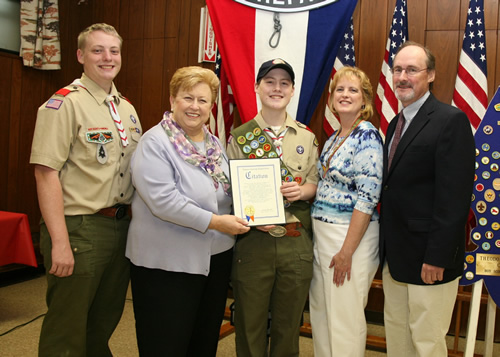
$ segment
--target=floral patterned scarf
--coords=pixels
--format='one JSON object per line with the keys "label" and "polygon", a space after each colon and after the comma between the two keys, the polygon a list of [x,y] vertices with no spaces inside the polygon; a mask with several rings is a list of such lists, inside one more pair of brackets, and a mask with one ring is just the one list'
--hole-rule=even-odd
{"label": "floral patterned scarf", "polygon": [[215,188],[218,189],[220,183],[222,184],[225,194],[230,196],[230,185],[227,177],[222,169],[221,165],[223,157],[223,153],[219,144],[215,138],[208,130],[205,125],[202,128],[205,135],[205,141],[206,155],[200,154],[192,141],[188,137],[182,128],[172,119],[172,113],[167,111],[164,114],[161,124],[167,135],[170,141],[179,155],[188,163],[201,168],[207,172],[213,179]]}

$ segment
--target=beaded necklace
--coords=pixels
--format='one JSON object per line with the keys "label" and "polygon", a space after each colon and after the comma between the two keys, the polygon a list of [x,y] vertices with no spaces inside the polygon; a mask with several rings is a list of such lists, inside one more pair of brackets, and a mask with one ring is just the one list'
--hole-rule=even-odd
{"label": "beaded necklace", "polygon": [[360,116],[353,124],[350,129],[348,133],[343,137],[342,138],[338,137],[341,131],[341,129],[340,129],[336,132],[335,136],[327,150],[324,152],[326,153],[331,149],[333,145],[335,145],[333,150],[325,164],[322,161],[323,177],[324,178],[325,178],[332,159],[337,150],[338,150],[352,132],[363,120]]}

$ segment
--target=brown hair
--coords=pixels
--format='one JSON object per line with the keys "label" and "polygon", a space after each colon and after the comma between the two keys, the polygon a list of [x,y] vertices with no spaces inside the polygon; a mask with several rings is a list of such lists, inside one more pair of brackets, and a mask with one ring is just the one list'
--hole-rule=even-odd
{"label": "brown hair", "polygon": [[[396,52],[395,57],[397,56],[397,55],[403,48],[411,46],[415,46],[421,48],[425,53],[426,57],[426,61],[427,71],[435,70],[435,64],[436,62],[435,57],[429,48],[417,42],[413,41],[405,41],[398,49]],[[429,82],[429,89],[432,90],[433,88],[433,82]]]}
{"label": "brown hair", "polygon": [[398,49],[395,55],[396,56],[403,48],[411,46],[415,46],[420,48],[425,52],[426,56],[426,65],[428,70],[435,70],[435,57],[429,48],[419,43],[412,41],[405,41]]}
{"label": "brown hair", "polygon": [[219,80],[213,71],[199,66],[190,66],[177,69],[170,82],[170,96],[175,97],[180,90],[188,90],[201,83],[205,83],[209,86],[212,95],[211,102],[212,104],[216,101],[219,84]]}
{"label": "brown hair", "polygon": [[334,90],[336,87],[339,80],[344,77],[356,78],[359,79],[363,97],[364,103],[364,108],[362,107],[360,115],[362,119],[366,120],[372,117],[374,111],[372,102],[373,98],[373,91],[371,83],[367,75],[363,71],[356,67],[345,66],[338,70],[335,74],[333,79],[330,85],[330,90],[329,107],[332,112],[336,115],[338,115],[333,105],[333,101],[331,100],[334,94]]}

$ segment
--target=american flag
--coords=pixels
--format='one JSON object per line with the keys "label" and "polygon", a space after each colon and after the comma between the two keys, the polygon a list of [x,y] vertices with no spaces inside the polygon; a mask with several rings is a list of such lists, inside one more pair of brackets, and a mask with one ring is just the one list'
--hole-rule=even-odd
{"label": "american flag", "polygon": [[[348,26],[344,35],[334,63],[334,66],[332,70],[330,84],[336,72],[341,68],[345,66],[355,66],[355,55],[353,25],[353,21],[352,17],[350,23]],[[332,135],[334,131],[341,127],[338,119],[334,115],[328,107],[327,103],[325,110],[325,115],[324,119],[323,124],[324,129],[328,137]],[[330,97],[331,92],[329,91],[328,97]]]}
{"label": "american flag", "polygon": [[380,115],[380,129],[381,133],[384,137],[389,123],[392,119],[399,111],[399,103],[395,95],[393,88],[391,68],[392,68],[394,58],[398,48],[408,39],[407,5],[405,0],[397,0],[393,15],[392,24],[386,46],[385,54],[378,85],[375,100],[376,109]]}
{"label": "american flag", "polygon": [[210,122],[209,126],[212,133],[217,136],[224,145],[226,145],[229,134],[233,127],[233,122],[234,118],[233,114],[235,103],[231,88],[229,84],[227,76],[222,65],[221,56],[219,50],[217,50],[215,72],[220,81],[220,85],[218,91],[217,101],[215,103],[210,116]]}
{"label": "american flag", "polygon": [[452,104],[466,113],[475,132],[485,114],[488,105],[487,86],[486,46],[485,33],[483,0],[470,0],[468,11],[467,20],[459,63]]}

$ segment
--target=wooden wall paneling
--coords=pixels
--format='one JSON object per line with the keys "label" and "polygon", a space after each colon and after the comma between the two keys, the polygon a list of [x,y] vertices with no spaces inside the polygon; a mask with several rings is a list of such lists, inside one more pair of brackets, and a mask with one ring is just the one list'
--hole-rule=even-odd
{"label": "wooden wall paneling", "polygon": [[124,39],[122,54],[122,69],[116,80],[116,84],[119,91],[131,101],[135,108],[141,119],[143,81],[142,81],[144,62],[144,41],[137,39]]}
{"label": "wooden wall paneling", "polygon": [[[124,31],[127,39],[141,40],[144,38],[146,17],[145,16],[145,7],[143,1],[131,0],[125,0],[128,6],[126,8],[127,10],[123,20]],[[122,19],[119,20],[122,21]]]}
{"label": "wooden wall paneling", "polygon": [[128,26],[130,19],[129,15],[130,11],[130,0],[120,0],[120,5],[118,17],[118,23],[115,28],[123,39],[121,51],[121,55],[122,59],[121,68],[120,72],[114,81],[117,88],[118,88],[119,92],[126,96],[130,101],[131,99],[127,93],[128,86],[126,73],[130,72],[128,71],[129,64],[128,55],[132,48],[130,45],[129,26]]}
{"label": "wooden wall paneling", "polygon": [[164,60],[164,65],[162,73],[162,78],[164,85],[162,96],[162,111],[158,115],[157,122],[160,120],[163,113],[168,110],[171,110],[170,101],[169,97],[170,97],[169,85],[172,77],[174,73],[177,68],[177,58],[173,49],[177,48],[178,39],[170,37],[165,39]]}
{"label": "wooden wall paneling", "polygon": [[460,0],[460,4],[458,4],[460,8],[459,13],[458,23],[459,25],[458,30],[459,28],[462,34],[466,26],[466,22],[468,13],[469,4],[469,0]]}
{"label": "wooden wall paneling", "polygon": [[[190,64],[189,51],[190,46],[189,42],[191,38],[191,28],[195,26],[194,24],[190,24],[191,19],[192,21],[191,9],[193,5],[191,1],[183,1],[182,4],[180,14],[180,21],[178,33],[177,35],[178,39],[177,55],[178,67],[186,66]],[[199,24],[199,18],[197,22]]]}
{"label": "wooden wall paneling", "polygon": [[496,30],[498,27],[499,5],[499,1],[497,0],[484,0],[484,10],[485,26],[486,30]]}
{"label": "wooden wall paneling", "polygon": [[144,3],[145,9],[145,17],[144,38],[150,38],[154,39],[163,38],[165,35],[166,9],[167,5],[165,0],[151,0]]}
{"label": "wooden wall paneling", "polygon": [[[458,25],[460,18],[460,8],[459,3],[455,0],[442,0],[438,1],[432,0],[427,0],[427,31],[444,30],[454,30],[458,29],[459,25]],[[444,13],[447,16],[443,16]]]}
{"label": "wooden wall paneling", "polygon": [[167,20],[165,23],[164,56],[164,64],[162,72],[163,88],[161,104],[162,102],[162,111],[158,113],[157,122],[161,119],[162,114],[166,111],[171,109],[169,98],[170,94],[169,89],[169,83],[176,69],[180,67],[177,53],[179,46],[179,34],[183,29],[180,27],[185,23],[181,20],[184,4],[178,1],[167,0],[166,12]]}
{"label": "wooden wall paneling", "polygon": [[387,10],[387,0],[385,0],[385,7],[382,1],[376,2],[364,0],[359,2],[358,5],[360,8],[360,24],[358,34],[358,40],[356,44],[356,60],[359,67],[368,74],[372,81],[372,86],[376,86],[378,80],[386,46],[387,37],[390,27],[390,20],[392,16],[392,10],[389,18]]}
{"label": "wooden wall paneling", "polygon": [[[362,0],[358,2],[359,12],[359,27],[356,44],[356,65],[365,72],[370,79],[375,94],[377,87],[385,51],[388,33],[390,29],[393,12],[395,4],[394,0],[387,0],[375,2],[373,1]],[[376,127],[379,127],[380,118],[377,112],[375,111],[372,121]]]}
{"label": "wooden wall paneling", "polygon": [[409,40],[414,41],[420,43],[424,43],[425,39],[425,34],[427,19],[427,1],[417,0],[407,0],[408,24],[408,32]]}
{"label": "wooden wall paneling", "polygon": [[92,23],[99,23],[103,22],[111,25],[118,29],[119,23],[119,19],[121,0],[108,0],[104,1],[92,1]]}
{"label": "wooden wall paneling", "polygon": [[[13,114],[15,117],[11,123],[13,125],[15,119],[19,122],[17,125],[17,136],[22,135],[19,142],[12,144],[10,148],[17,151],[17,177],[14,182],[9,183],[9,206],[11,210],[27,213],[32,228],[38,231],[38,222],[40,215],[36,198],[36,191],[32,165],[29,164],[29,160],[37,110],[48,98],[45,93],[46,89],[46,79],[49,73],[48,72],[25,67],[22,65],[21,61],[17,61],[12,68],[17,72],[19,95],[19,102],[12,104]],[[17,114],[13,112],[17,110]]]}
{"label": "wooden wall paneling", "polygon": [[498,71],[497,48],[497,30],[486,30],[486,46],[487,68],[488,92],[488,100],[491,100],[496,91],[496,89],[500,83],[499,81],[495,81],[496,71]]}
{"label": "wooden wall paneling", "polygon": [[130,9],[132,0],[121,0],[120,2],[119,15],[119,22],[117,30],[119,32],[123,39],[130,39],[131,37],[131,29],[129,25],[131,20],[131,18]]}
{"label": "wooden wall paneling", "polygon": [[61,65],[62,69],[59,71],[53,71],[57,73],[52,75],[53,84],[54,91],[69,84],[75,79],[80,77],[83,71],[82,65],[78,63],[76,55],[77,49],[77,38],[79,33],[94,22],[92,20],[92,6],[86,3],[80,5],[75,1],[59,1],[60,21],[60,30],[61,52],[62,61]]}
{"label": "wooden wall paneling", "polygon": [[[198,61],[200,24],[201,8],[205,7],[205,0],[191,0],[190,17],[189,36],[188,57],[189,65],[199,65]],[[202,65],[203,66],[208,67],[211,65]]]}
{"label": "wooden wall paneling", "polygon": [[162,112],[162,101],[163,81],[161,75],[164,63],[164,39],[144,39],[144,56],[145,60],[143,64],[142,92],[140,120],[144,128],[149,128],[157,123]]}
{"label": "wooden wall paneling", "polygon": [[[10,200],[10,207],[14,207],[17,203],[18,211],[28,214],[31,230],[33,232],[39,232],[39,226],[40,213],[38,205],[36,187],[34,175],[34,167],[29,162],[31,151],[32,141],[36,120],[37,108],[53,94],[49,87],[50,83],[48,79],[53,72],[48,72],[36,70],[30,70],[40,83],[40,90],[38,95],[30,95],[26,96],[26,91],[25,87],[31,85],[31,80],[26,80],[26,76],[23,72],[23,65],[21,61],[16,61],[13,65],[13,77],[15,82],[19,82],[19,99],[20,103],[13,104],[13,108],[18,108],[19,126],[20,139],[18,145],[19,145],[18,166],[18,176],[13,180],[16,190],[9,190]],[[31,103],[27,104],[28,97]]]}
{"label": "wooden wall paneling", "polygon": [[457,58],[457,54],[459,50],[459,32],[451,30],[449,31],[428,31],[426,34],[426,45],[436,57],[436,75],[432,92],[440,100],[446,103],[451,104],[458,65]]}
{"label": "wooden wall paneling", "polygon": [[11,121],[15,119],[11,113],[12,109],[12,91],[17,89],[12,87],[13,79],[12,66],[13,60],[12,55],[0,56],[0,68],[3,68],[0,72],[0,126],[7,137],[0,141],[0,167],[5,168],[0,171],[0,186],[2,189],[0,192],[0,210],[7,210],[8,205],[7,200],[8,190],[7,190],[9,178],[10,144],[10,138],[12,135],[16,135],[11,128]]}
{"label": "wooden wall paneling", "polygon": [[[170,0],[166,0],[166,13],[167,19],[165,23],[165,37],[172,38],[178,36],[181,20],[181,14],[183,5],[180,1]],[[170,54],[171,56],[177,47],[172,47],[174,48],[170,48]]]}

